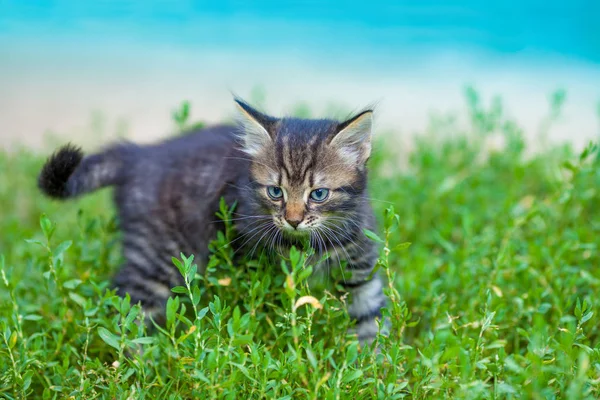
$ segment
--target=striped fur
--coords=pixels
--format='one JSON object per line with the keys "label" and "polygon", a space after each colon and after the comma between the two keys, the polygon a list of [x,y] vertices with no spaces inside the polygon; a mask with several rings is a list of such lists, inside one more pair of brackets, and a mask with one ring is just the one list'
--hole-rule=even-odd
{"label": "striped fur", "polygon": [[[364,228],[374,230],[374,216],[367,197],[367,171],[365,166],[370,154],[372,112],[366,111],[346,121],[275,118],[258,112],[242,101],[236,100],[240,111],[239,126],[216,126],[150,146],[139,146],[128,143],[117,144],[97,154],[86,156],[74,146],[65,146],[47,160],[38,180],[41,190],[49,196],[62,199],[73,197],[107,186],[115,186],[114,196],[123,233],[124,264],[113,281],[121,294],[129,293],[134,302],[141,301],[145,308],[161,316],[172,286],[181,284],[181,278],[171,262],[171,257],[180,253],[194,254],[200,264],[208,258],[208,244],[222,227],[215,217],[221,196],[230,204],[237,200],[236,228],[241,238],[235,242],[253,252],[258,249],[281,252],[308,239],[317,252],[330,254],[329,266],[346,264],[343,283],[352,295],[348,310],[351,317],[356,320],[356,333],[361,341],[371,341],[377,332],[376,319],[385,303],[380,276],[370,277],[377,258],[377,247],[361,233]],[[316,189],[327,189],[327,199],[317,202],[311,193]],[[269,194],[269,187],[275,187],[280,199]]]}

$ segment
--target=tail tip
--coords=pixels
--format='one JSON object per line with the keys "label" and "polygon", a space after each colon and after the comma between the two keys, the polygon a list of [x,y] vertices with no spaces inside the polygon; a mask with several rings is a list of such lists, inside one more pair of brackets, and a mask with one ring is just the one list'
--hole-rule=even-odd
{"label": "tail tip", "polygon": [[38,186],[42,192],[51,197],[58,198],[68,198],[70,195],[67,185],[69,178],[81,162],[84,154],[80,148],[71,144],[67,144],[58,150],[48,158],[42,169],[38,179]]}

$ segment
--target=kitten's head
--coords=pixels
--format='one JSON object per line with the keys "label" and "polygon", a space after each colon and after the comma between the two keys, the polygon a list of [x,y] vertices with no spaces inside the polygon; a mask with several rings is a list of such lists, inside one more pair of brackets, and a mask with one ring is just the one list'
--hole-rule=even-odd
{"label": "kitten's head", "polygon": [[308,236],[311,231],[335,230],[348,225],[351,219],[356,217],[356,213],[366,186],[366,164],[371,150],[372,110],[366,110],[345,121],[303,119],[293,118],[275,118],[257,111],[241,100],[236,100],[239,111],[240,134],[242,149],[251,159],[252,194],[261,213],[272,216],[274,225],[287,236]]}

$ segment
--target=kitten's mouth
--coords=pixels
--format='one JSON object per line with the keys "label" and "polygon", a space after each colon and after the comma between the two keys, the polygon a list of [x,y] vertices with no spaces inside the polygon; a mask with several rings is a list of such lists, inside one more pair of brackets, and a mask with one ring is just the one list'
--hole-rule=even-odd
{"label": "kitten's mouth", "polygon": [[310,229],[305,227],[297,227],[295,228],[290,225],[283,223],[279,227],[282,233],[286,236],[297,239],[302,239],[306,238],[310,236]]}
{"label": "kitten's mouth", "polygon": [[308,234],[308,230],[306,227],[302,227],[300,223],[295,227],[290,224],[283,218],[280,216],[276,215],[272,217],[274,223],[279,229],[282,233],[294,236],[304,236]]}
{"label": "kitten's mouth", "polygon": [[305,237],[309,236],[310,232],[310,229],[304,228],[299,228],[301,229],[284,226],[280,228],[285,234],[295,237]]}

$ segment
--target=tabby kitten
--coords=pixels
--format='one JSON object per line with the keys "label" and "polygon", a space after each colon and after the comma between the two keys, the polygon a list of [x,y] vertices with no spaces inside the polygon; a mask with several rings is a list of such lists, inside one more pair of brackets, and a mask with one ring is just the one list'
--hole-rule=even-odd
{"label": "tabby kitten", "polygon": [[97,154],[85,156],[79,148],[69,145],[62,147],[48,159],[39,176],[39,187],[48,196],[61,199],[71,198],[107,186],[115,186],[114,197],[123,234],[124,264],[113,281],[121,296],[128,292],[133,302],[141,302],[147,312],[163,314],[165,304],[173,286],[182,284],[182,279],[170,258],[181,253],[195,255],[200,265],[208,258],[208,244],[223,226],[214,218],[222,196],[230,205],[236,200],[235,226],[241,237],[234,244],[241,243],[248,248],[262,247],[287,249],[308,239],[318,253],[329,252],[332,266],[346,261],[345,286],[352,294],[347,312],[356,322],[356,332],[361,342],[371,342],[378,330],[376,319],[385,303],[380,276],[370,277],[377,258],[377,246],[363,234],[363,228],[374,230],[374,217],[367,195],[367,163],[371,150],[372,110],[367,110],[341,123],[337,121],[271,117],[256,110],[237,98],[239,126],[218,125],[153,145],[141,146],[129,143],[116,144]]}

